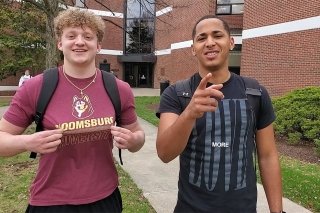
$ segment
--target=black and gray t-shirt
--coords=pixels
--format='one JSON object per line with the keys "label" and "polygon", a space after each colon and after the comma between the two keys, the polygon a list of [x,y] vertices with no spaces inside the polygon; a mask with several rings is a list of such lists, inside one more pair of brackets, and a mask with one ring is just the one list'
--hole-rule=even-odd
{"label": "black and gray t-shirt", "polygon": [[[180,156],[180,165],[178,202],[175,211],[192,212],[255,212],[257,195],[253,153],[255,149],[253,140],[254,136],[254,126],[252,114],[249,104],[245,94],[245,86],[240,76],[232,74],[230,79],[224,83],[221,90],[225,96],[223,100],[219,101],[219,106],[215,112],[208,112],[202,117],[197,120],[190,135],[188,143],[185,149]],[[265,88],[261,86],[262,92],[259,114],[257,116],[257,129],[261,129],[267,126],[273,122],[275,117],[270,98]],[[175,91],[175,85],[172,85],[163,92],[160,103],[159,113],[170,112],[180,115],[182,112],[182,108]],[[191,91],[195,91],[202,78],[198,73],[191,77],[192,86]]]}

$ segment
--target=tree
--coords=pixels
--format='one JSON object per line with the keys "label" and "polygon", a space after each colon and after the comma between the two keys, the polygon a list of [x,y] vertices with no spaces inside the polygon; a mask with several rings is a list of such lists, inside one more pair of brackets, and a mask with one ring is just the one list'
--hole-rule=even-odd
{"label": "tree", "polygon": [[8,76],[16,74],[17,71],[27,68],[35,70],[42,69],[44,66],[43,60],[45,56],[45,17],[42,12],[38,10],[30,4],[18,5],[20,4],[11,4],[7,1],[1,0],[0,3],[0,56],[0,79],[6,78]]}
{"label": "tree", "polygon": [[46,68],[54,67],[58,64],[60,57],[59,51],[58,51],[55,39],[54,28],[54,19],[62,9],[61,5],[66,5],[65,1],[53,0],[23,0],[22,3],[24,2],[32,4],[44,13],[46,17]]}
{"label": "tree", "polygon": [[151,53],[152,51],[153,37],[153,29],[149,24],[148,20],[140,19],[142,20],[136,19],[135,18],[130,24],[128,32],[129,41],[127,45],[127,53]]}

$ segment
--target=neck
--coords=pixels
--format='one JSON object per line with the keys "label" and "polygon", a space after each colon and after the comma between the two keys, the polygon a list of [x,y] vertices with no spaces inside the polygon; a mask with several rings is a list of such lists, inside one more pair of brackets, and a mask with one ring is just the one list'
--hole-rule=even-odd
{"label": "neck", "polygon": [[229,80],[229,79],[231,75],[228,69],[226,68],[227,69],[213,70],[205,70],[207,71],[200,70],[199,73],[202,78],[208,74],[208,73],[212,73],[212,76],[210,80],[209,78],[209,82],[215,84],[221,84]]}
{"label": "neck", "polygon": [[96,71],[96,68],[94,63],[91,64],[87,66],[85,65],[76,65],[65,63],[63,66],[64,72],[68,75],[75,78],[88,78],[94,75]]}

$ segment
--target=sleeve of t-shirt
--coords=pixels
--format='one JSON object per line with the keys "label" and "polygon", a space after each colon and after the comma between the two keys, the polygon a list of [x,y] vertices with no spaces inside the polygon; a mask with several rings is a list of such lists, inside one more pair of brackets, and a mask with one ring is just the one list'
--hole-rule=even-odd
{"label": "sleeve of t-shirt", "polygon": [[157,112],[156,115],[159,119],[161,113],[168,113],[166,112],[173,113],[179,115],[182,113],[182,109],[176,92],[175,89],[175,85],[171,85],[165,89],[161,95],[159,107]]}
{"label": "sleeve of t-shirt", "polygon": [[275,119],[276,118],[272,104],[271,99],[265,87],[261,86],[262,92],[261,100],[260,105],[260,113],[257,120],[257,129],[259,130],[264,128],[270,125]]}
{"label": "sleeve of t-shirt", "polygon": [[134,97],[133,93],[129,84],[121,80],[117,79],[117,83],[119,91],[121,103],[121,124],[124,125],[129,125],[137,121],[137,116],[135,110],[135,104]]}
{"label": "sleeve of t-shirt", "polygon": [[17,126],[21,127],[26,128],[33,122],[34,118],[36,102],[37,98],[39,96],[40,88],[41,84],[42,86],[42,78],[41,76],[37,76],[28,81],[25,82],[22,87],[19,87],[12,99],[9,107],[7,111],[4,113],[3,118],[10,123]]}

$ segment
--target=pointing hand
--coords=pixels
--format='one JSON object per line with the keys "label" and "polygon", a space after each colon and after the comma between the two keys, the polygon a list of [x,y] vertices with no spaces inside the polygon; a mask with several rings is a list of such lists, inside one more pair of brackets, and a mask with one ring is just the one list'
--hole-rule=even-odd
{"label": "pointing hand", "polygon": [[201,81],[196,90],[189,104],[186,109],[186,111],[190,117],[190,118],[195,119],[202,117],[205,112],[211,112],[215,111],[218,106],[218,100],[220,100],[224,98],[223,92],[219,91],[223,86],[222,84],[212,85],[208,87],[206,87],[209,80],[212,76],[212,74],[208,73]]}

